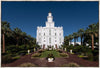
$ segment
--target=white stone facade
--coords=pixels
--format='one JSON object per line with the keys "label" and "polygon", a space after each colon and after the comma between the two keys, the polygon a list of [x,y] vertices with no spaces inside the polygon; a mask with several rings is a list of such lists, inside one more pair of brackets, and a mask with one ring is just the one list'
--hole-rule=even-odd
{"label": "white stone facade", "polygon": [[55,27],[54,24],[53,17],[51,12],[49,12],[47,17],[46,26],[47,27],[37,27],[37,35],[36,40],[37,44],[41,46],[43,48],[48,48],[48,46],[50,46],[54,48],[57,48],[63,44],[64,40],[63,31],[63,27]]}

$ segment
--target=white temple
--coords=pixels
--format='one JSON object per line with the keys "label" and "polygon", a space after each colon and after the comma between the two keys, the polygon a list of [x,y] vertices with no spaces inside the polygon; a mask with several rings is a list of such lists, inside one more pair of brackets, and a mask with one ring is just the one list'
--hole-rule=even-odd
{"label": "white temple", "polygon": [[63,27],[55,27],[54,24],[53,17],[51,12],[49,12],[47,17],[46,26],[47,27],[37,27],[37,35],[36,40],[37,44],[41,46],[43,49],[48,48],[48,46],[55,48],[57,48],[63,44],[64,40],[63,31]]}

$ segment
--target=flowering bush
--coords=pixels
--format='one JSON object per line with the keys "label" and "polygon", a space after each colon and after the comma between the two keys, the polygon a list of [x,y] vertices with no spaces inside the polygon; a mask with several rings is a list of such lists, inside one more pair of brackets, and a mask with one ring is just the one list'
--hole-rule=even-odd
{"label": "flowering bush", "polygon": [[55,51],[59,51],[57,52],[62,53],[62,50],[58,49]]}
{"label": "flowering bush", "polygon": [[47,58],[46,56],[47,61],[49,57],[50,58],[52,59],[52,57],[54,61],[55,59],[53,55],[54,54],[48,54]]}
{"label": "flowering bush", "polygon": [[44,51],[45,50],[41,49],[37,52],[41,53],[44,52]]}
{"label": "flowering bush", "polygon": [[31,56],[33,57],[38,57],[42,55],[40,53],[36,53]]}
{"label": "flowering bush", "polygon": [[61,53],[59,54],[63,57],[68,57],[70,56],[66,53]]}

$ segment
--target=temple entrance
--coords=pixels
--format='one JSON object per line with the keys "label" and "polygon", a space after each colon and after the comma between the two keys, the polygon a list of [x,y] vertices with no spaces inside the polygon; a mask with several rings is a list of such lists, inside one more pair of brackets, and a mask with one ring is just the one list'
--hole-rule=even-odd
{"label": "temple entrance", "polygon": [[45,49],[45,44],[43,44],[43,49]]}

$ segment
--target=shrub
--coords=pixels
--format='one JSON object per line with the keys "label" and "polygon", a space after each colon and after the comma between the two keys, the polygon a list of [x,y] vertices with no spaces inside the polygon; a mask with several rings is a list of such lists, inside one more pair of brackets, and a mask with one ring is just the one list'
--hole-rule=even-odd
{"label": "shrub", "polygon": [[41,49],[37,52],[41,53],[44,52],[44,51],[45,50]]}
{"label": "shrub", "polygon": [[78,67],[80,66],[76,63],[68,63],[70,64],[66,64],[60,65],[63,67]]}
{"label": "shrub", "polygon": [[66,53],[61,53],[59,54],[63,57],[68,57],[70,56]]}
{"label": "shrub", "polygon": [[31,56],[33,57],[38,57],[42,55],[40,53],[36,53]]}
{"label": "shrub", "polygon": [[82,55],[78,55],[78,57],[85,57]]}
{"label": "shrub", "polygon": [[45,58],[48,60],[48,58],[53,58],[54,61],[55,59],[55,58],[53,54],[47,54],[49,55]]}
{"label": "shrub", "polygon": [[94,61],[99,61],[99,55],[95,55],[97,56],[94,56]]}
{"label": "shrub", "polygon": [[2,63],[6,64],[7,63],[13,62],[14,61],[11,56],[12,55],[4,55],[6,56],[2,56]]}
{"label": "shrub", "polygon": [[56,52],[62,53],[62,50],[59,49],[55,51],[58,51]]}
{"label": "shrub", "polygon": [[37,65],[30,63],[24,63],[19,66],[21,67],[35,67]]}
{"label": "shrub", "polygon": [[16,60],[20,58],[20,56],[16,56],[16,57],[11,58],[14,59]]}
{"label": "shrub", "polygon": [[93,61],[93,55],[94,54],[90,53],[88,55],[88,60]]}

